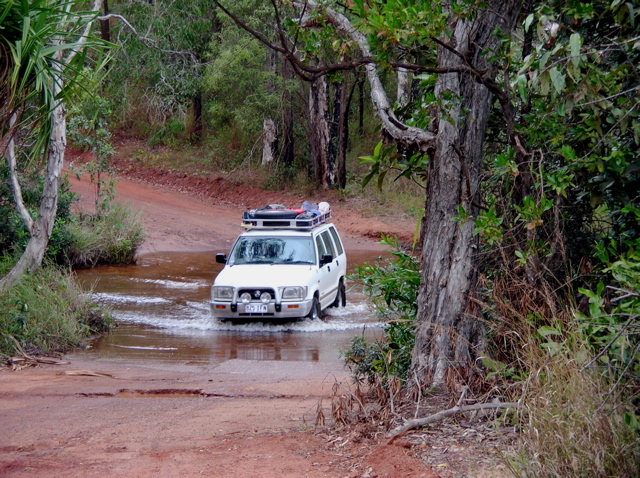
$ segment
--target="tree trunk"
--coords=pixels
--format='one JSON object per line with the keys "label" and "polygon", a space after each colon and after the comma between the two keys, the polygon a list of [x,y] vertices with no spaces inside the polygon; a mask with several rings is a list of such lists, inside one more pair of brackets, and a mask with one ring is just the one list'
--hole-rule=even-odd
{"label": "tree trunk", "polygon": [[[264,165],[273,162],[276,157],[277,137],[277,127],[275,121],[271,118],[264,118],[263,123],[263,147],[261,164]],[[275,74],[278,61],[277,52],[268,49],[265,61],[265,71]],[[266,83],[265,87],[268,94],[274,94],[277,89],[275,84],[275,80],[271,78]]]}
{"label": "tree trunk", "polygon": [[277,142],[277,130],[275,122],[271,119],[265,119],[263,123],[263,137],[262,166],[273,162],[276,156]]}
{"label": "tree trunk", "polygon": [[358,104],[358,133],[363,136],[364,132],[364,87],[365,79],[363,78],[357,82],[358,88],[359,97]]}
{"label": "tree trunk", "polygon": [[[282,162],[287,165],[292,165],[294,161],[294,149],[293,118],[293,102],[292,95],[288,88],[285,87],[283,95],[283,114],[282,153]],[[286,85],[286,83],[292,78],[290,67],[288,62],[284,61],[282,64],[282,76]]]}
{"label": "tree trunk", "polygon": [[340,81],[336,81],[330,83],[333,91],[332,117],[330,125],[330,134],[329,155],[328,160],[333,172],[333,185],[337,186],[338,182],[337,175],[337,159],[339,155],[339,142],[341,122],[341,115],[343,112],[342,104],[343,100],[342,90],[343,91],[344,82]]}
{"label": "tree trunk", "polygon": [[[52,66],[50,88],[49,92],[56,100],[55,105],[50,110],[50,131],[43,191],[37,218],[31,226],[29,241],[20,259],[8,273],[0,281],[0,291],[12,286],[18,282],[24,273],[34,271],[41,266],[54,225],[57,211],[60,177],[64,162],[64,156],[66,145],[66,113],[64,105],[63,93],[64,81],[68,74],[67,69],[77,54],[86,42],[91,30],[92,22],[87,21],[81,34],[74,44],[74,48],[68,49],[68,56],[64,58],[65,48],[59,48],[53,56],[54,60]],[[64,45],[55,35],[50,38],[54,46],[60,47]],[[91,11],[100,12],[100,0],[94,0]],[[70,22],[57,26],[62,31],[71,26]]]}
{"label": "tree trunk", "polygon": [[397,81],[396,108],[401,109],[408,105],[410,98],[410,92],[409,73],[407,69],[402,67],[398,68],[397,75]]}
{"label": "tree trunk", "polygon": [[346,81],[341,84],[340,95],[340,107],[338,129],[337,168],[337,184],[340,189],[344,189],[346,186],[346,157],[349,135],[348,120],[349,122],[349,106],[351,95],[347,95],[347,83]]}
{"label": "tree trunk", "polygon": [[[38,216],[33,225],[29,242],[20,259],[4,278],[0,279],[0,290],[4,290],[17,283],[22,275],[27,272],[32,272],[40,267],[53,229],[57,208],[60,175],[62,170],[66,145],[66,121],[63,103],[58,102],[52,113],[52,129],[46,165],[46,173],[43,188],[43,196],[39,208]],[[56,95],[60,90],[60,78],[54,87]]]}
{"label": "tree trunk", "polygon": [[[479,190],[484,135],[491,103],[491,95],[488,89],[469,75],[452,73],[439,75],[436,86],[436,95],[444,104],[439,108],[438,127],[434,153],[429,164],[425,213],[425,233],[422,255],[421,289],[419,293],[416,338],[412,359],[412,367],[422,387],[448,385],[467,380],[473,372],[476,359],[481,355],[484,343],[483,327],[472,297],[476,279],[476,257],[478,242],[473,234],[474,218]],[[510,31],[517,8],[517,2],[501,3],[501,9],[488,7],[471,20],[457,18],[451,29],[453,37],[444,39],[456,52],[439,45],[438,50],[439,66],[444,68],[462,65],[467,61],[478,69],[487,71],[488,78],[495,77],[495,66],[487,62],[487,53],[497,44],[493,31],[500,26]],[[468,217],[460,218],[459,207],[464,208]]]}
{"label": "tree trunk", "polygon": [[34,227],[34,222],[24,202],[17,168],[17,161],[15,153],[15,141],[14,136],[16,132],[14,128],[16,121],[17,113],[14,112],[9,119],[9,129],[8,134],[9,140],[7,144],[6,153],[7,160],[10,176],[10,181],[15,203],[16,203],[16,208],[24,223],[30,233]]}
{"label": "tree trunk", "polygon": [[309,102],[309,133],[311,160],[313,165],[315,183],[317,188],[326,189],[332,187],[335,182],[334,170],[330,168],[330,138],[328,118],[328,94],[326,77],[323,76],[312,82],[310,87]]}
{"label": "tree trunk", "polygon": [[[110,28],[109,19],[100,20],[101,32],[101,37],[105,42],[110,42]],[[102,15],[106,16],[110,14],[109,9],[108,0],[103,0],[102,3],[103,7],[102,11]]]}
{"label": "tree trunk", "polygon": [[202,91],[199,87],[193,98],[193,118],[192,135],[199,140],[202,138],[202,134],[204,129],[203,118],[203,98]]}

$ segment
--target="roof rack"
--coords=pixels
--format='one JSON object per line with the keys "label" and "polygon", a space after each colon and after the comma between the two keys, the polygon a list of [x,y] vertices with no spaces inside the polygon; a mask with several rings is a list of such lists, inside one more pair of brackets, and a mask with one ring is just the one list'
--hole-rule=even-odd
{"label": "roof rack", "polygon": [[243,218],[242,227],[248,230],[253,229],[287,229],[310,230],[322,224],[329,222],[331,215],[331,211],[309,218],[295,218],[291,219],[285,218],[255,218],[252,212],[243,212]]}

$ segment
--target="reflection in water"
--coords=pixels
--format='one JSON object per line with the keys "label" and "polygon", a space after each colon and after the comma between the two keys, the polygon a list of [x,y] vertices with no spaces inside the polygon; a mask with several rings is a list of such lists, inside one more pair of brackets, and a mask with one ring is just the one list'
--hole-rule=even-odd
{"label": "reflection in water", "polygon": [[[340,360],[340,350],[346,348],[352,337],[365,333],[370,336],[379,330],[363,297],[355,292],[349,293],[347,307],[327,310],[324,319],[313,321],[306,319],[281,323],[248,322],[243,324],[221,323],[211,318],[208,301],[210,286],[222,265],[215,263],[215,253],[160,253],[143,256],[136,266],[118,267],[104,267],[78,272],[79,280],[88,288],[93,288],[95,299],[110,307],[119,326],[110,334],[97,339],[88,350],[79,353],[88,358],[106,358],[125,361],[138,360],[151,364],[156,362],[197,365],[211,365],[231,359],[262,360],[314,361],[334,362]],[[374,260],[376,256],[371,254],[357,257],[357,262]]]}

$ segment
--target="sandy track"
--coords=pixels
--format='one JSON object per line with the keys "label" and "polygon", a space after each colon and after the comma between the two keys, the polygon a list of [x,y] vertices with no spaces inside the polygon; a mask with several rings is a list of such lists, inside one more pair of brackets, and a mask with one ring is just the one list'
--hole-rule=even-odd
{"label": "sandy track", "polygon": [[[121,365],[104,360],[85,362],[70,353],[68,365],[44,366],[13,372],[0,369],[0,477],[204,476],[229,477],[429,477],[436,475],[406,448],[349,440],[324,427],[314,428],[320,401],[328,421],[332,386],[336,381],[349,382],[348,374],[337,364],[232,360],[208,368],[150,365]],[[251,189],[228,192],[229,202],[182,187],[177,176],[171,185],[151,183],[152,178],[135,177],[118,182],[118,199],[142,211],[148,239],[140,252],[226,250],[239,232],[240,214],[251,205],[273,202],[273,194]],[[411,224],[391,225],[374,220],[362,221],[353,209],[345,205],[335,205],[334,216],[348,250],[380,250],[375,238],[380,231],[410,233]],[[73,189],[83,196],[79,207],[90,211],[94,194],[88,182],[73,181]],[[67,373],[85,369],[111,376],[86,376]]]}

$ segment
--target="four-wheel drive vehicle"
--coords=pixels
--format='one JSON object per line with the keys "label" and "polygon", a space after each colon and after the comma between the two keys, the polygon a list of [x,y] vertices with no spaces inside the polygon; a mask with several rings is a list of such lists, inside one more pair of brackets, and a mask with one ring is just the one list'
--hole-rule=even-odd
{"label": "four-wheel drive vehicle", "polygon": [[228,257],[224,254],[217,254],[216,261],[226,265],[214,281],[211,291],[211,310],[214,317],[220,319],[251,319],[290,318],[307,317],[313,319],[319,318],[326,307],[345,305],[346,301],[345,278],[347,266],[347,260],[343,245],[335,226],[329,222],[331,215],[329,211],[315,215],[300,211],[269,209],[243,214],[243,225],[247,230],[238,237]]}

